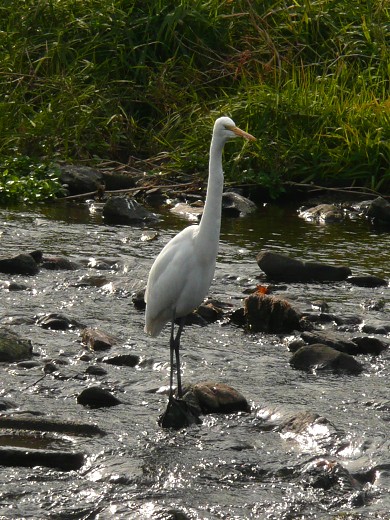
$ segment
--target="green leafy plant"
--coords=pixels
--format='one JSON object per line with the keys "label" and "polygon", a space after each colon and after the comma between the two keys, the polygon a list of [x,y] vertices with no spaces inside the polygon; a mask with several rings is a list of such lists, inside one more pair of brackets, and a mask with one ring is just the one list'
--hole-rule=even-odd
{"label": "green leafy plant", "polygon": [[0,204],[31,203],[40,202],[59,195],[63,193],[63,189],[58,179],[58,171],[54,165],[40,163],[33,161],[28,156],[20,156],[13,158],[5,158],[0,163]]}

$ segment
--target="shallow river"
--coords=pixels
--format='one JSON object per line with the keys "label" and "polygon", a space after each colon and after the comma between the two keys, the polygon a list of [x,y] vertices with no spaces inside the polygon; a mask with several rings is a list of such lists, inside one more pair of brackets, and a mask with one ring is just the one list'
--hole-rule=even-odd
{"label": "shallow river", "polygon": [[[26,284],[30,290],[13,292],[1,288],[0,321],[31,341],[39,366],[28,368],[15,364],[0,363],[0,397],[14,402],[20,412],[44,413],[52,417],[94,423],[107,432],[103,437],[48,436],[47,445],[86,453],[85,463],[80,470],[68,472],[45,468],[0,467],[0,519],[263,519],[390,518],[390,402],[389,397],[390,349],[377,356],[358,356],[365,370],[358,376],[303,372],[290,368],[286,338],[263,334],[248,334],[232,324],[216,323],[203,327],[187,326],[182,337],[183,382],[211,380],[227,383],[243,393],[251,404],[252,414],[204,415],[203,424],[178,431],[162,430],[155,422],[166,406],[166,394],[155,391],[167,385],[169,375],[168,328],[156,339],[147,338],[143,331],[143,312],[135,309],[130,295],[144,286],[150,265],[161,248],[187,222],[167,214],[152,228],[159,232],[157,240],[140,240],[146,228],[127,226],[108,226],[84,204],[53,204],[32,209],[0,210],[1,255],[10,256],[39,249],[47,256],[66,256],[85,265],[76,271],[41,270],[37,276],[28,277],[0,275],[0,281],[14,281]],[[209,295],[239,308],[246,289],[256,287],[260,273],[254,257],[263,248],[301,258],[349,266],[354,274],[372,274],[389,279],[390,233],[374,229],[364,220],[323,226],[299,219],[296,207],[262,206],[255,215],[241,219],[224,218],[216,274]],[[366,323],[389,323],[390,287],[367,289],[342,282],[335,284],[291,284],[276,294],[291,299],[302,311],[313,311],[312,302],[324,300],[335,315],[357,315]],[[80,359],[86,351],[81,344],[79,330],[63,332],[41,329],[33,319],[49,312],[58,312],[121,338],[110,354],[133,353],[142,357],[137,368],[103,365],[107,375],[87,375],[86,370],[102,353],[91,354],[91,360]],[[358,490],[315,487],[305,477],[305,467],[322,459],[338,463],[355,475],[372,470],[375,476]],[[340,441],[337,448],[322,438],[330,432],[314,432],[301,436],[283,436],[272,426],[305,409],[329,419]],[[89,409],[77,403],[76,398],[85,387],[97,384],[109,389],[122,403],[112,408]],[[82,276],[105,276],[106,282],[101,286],[75,286]],[[86,265],[90,259],[105,260],[114,267],[103,272]],[[41,379],[43,363],[53,359],[59,370]],[[37,448],[45,445],[45,434],[36,440]],[[361,333],[357,324],[350,337]],[[370,303],[382,301],[375,311]],[[381,340],[389,342],[389,337],[377,335]]]}

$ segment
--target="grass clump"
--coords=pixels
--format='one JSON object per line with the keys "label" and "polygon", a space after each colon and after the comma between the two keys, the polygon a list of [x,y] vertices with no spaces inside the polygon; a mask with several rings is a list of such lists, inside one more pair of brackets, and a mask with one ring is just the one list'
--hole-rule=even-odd
{"label": "grass clump", "polygon": [[221,114],[229,115],[259,138],[256,145],[237,147],[237,143],[229,147],[229,179],[266,184],[276,195],[286,182],[319,182],[330,185],[348,183],[384,191],[390,187],[389,53],[390,11],[385,0],[356,0],[352,4],[346,0],[267,0],[263,2],[202,0],[84,0],[5,0],[0,8],[0,109],[0,156],[28,156],[45,163],[60,159],[93,162],[101,158],[127,162],[131,156],[146,158],[164,153],[165,160],[159,168],[165,171],[194,173],[207,170],[207,152],[212,121]]}

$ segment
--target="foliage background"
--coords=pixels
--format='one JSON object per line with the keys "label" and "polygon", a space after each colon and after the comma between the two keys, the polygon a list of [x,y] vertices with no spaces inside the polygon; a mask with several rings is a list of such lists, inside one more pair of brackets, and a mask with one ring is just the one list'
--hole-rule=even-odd
{"label": "foliage background", "polygon": [[50,164],[59,159],[92,164],[104,159],[128,163],[134,159],[158,158],[153,163],[160,172],[204,173],[207,168],[207,154],[212,123],[218,115],[230,115],[237,123],[259,137],[255,145],[232,144],[227,152],[230,159],[228,179],[263,184],[277,195],[286,181],[365,186],[383,192],[390,188],[390,50],[390,8],[387,0],[265,0],[259,3],[248,0],[3,0],[0,13],[0,159],[31,157],[35,164]]}

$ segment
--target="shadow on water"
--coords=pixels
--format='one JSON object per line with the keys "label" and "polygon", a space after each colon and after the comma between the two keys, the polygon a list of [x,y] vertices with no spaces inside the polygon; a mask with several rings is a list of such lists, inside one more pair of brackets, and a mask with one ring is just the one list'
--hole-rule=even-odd
{"label": "shadow on water", "polygon": [[[45,468],[2,468],[0,475],[0,518],[159,519],[167,518],[238,519],[342,518],[345,513],[352,518],[389,518],[389,469],[378,470],[376,481],[350,487],[341,478],[327,489],[313,483],[312,460],[328,459],[341,464],[353,474],[388,465],[389,433],[388,379],[390,375],[388,350],[378,357],[360,356],[365,370],[358,376],[300,372],[289,367],[290,354],[281,336],[244,333],[240,328],[222,323],[187,327],[182,338],[184,381],[220,380],[236,388],[251,401],[252,413],[205,417],[202,425],[177,432],[161,430],[156,423],[166,404],[166,395],[155,391],[168,383],[168,330],[152,340],[143,334],[143,312],[135,309],[131,299],[133,291],[144,286],[151,263],[166,241],[187,223],[166,212],[153,228],[159,234],[155,241],[140,240],[147,226],[107,226],[98,212],[92,213],[86,204],[53,203],[45,206],[0,211],[2,255],[8,255],[40,249],[47,255],[64,255],[80,263],[75,271],[42,271],[34,277],[0,275],[0,280],[23,282],[29,289],[12,293],[3,286],[0,316],[2,326],[6,325],[32,341],[35,354],[32,365],[0,363],[0,399],[12,401],[20,414],[24,412],[95,423],[108,434],[102,438],[65,438],[64,442],[87,455],[86,462],[79,471],[61,472]],[[265,248],[299,258],[349,266],[354,274],[366,273],[389,278],[390,234],[376,231],[364,220],[322,226],[299,219],[296,207],[268,204],[244,219],[223,219],[216,275],[209,294],[239,307],[245,290],[256,286],[260,272],[254,257]],[[315,300],[325,300],[335,314],[358,315],[363,321],[373,319],[388,320],[389,288],[368,289],[339,284],[291,284],[279,292],[307,311]],[[91,327],[102,328],[120,339],[109,354],[135,353],[142,359],[136,368],[102,363],[102,353],[87,352],[80,342],[80,330],[48,331],[36,325],[35,316],[58,311]],[[323,426],[310,437],[284,437],[274,428],[284,417],[307,409],[329,419],[341,440],[337,450],[316,436],[328,435]],[[90,409],[77,404],[76,398],[84,387],[99,385],[114,393],[122,403],[112,408]],[[80,278],[104,277],[104,285],[80,284]],[[88,265],[90,259],[105,260],[109,268],[101,271]],[[369,310],[368,302],[383,300],[385,310]],[[41,379],[44,365],[50,361],[57,370]],[[21,447],[30,439],[28,434],[20,436]],[[103,372],[88,371],[89,366],[104,368]],[[45,435],[34,440],[45,447]],[[10,445],[6,431],[0,438]]]}

